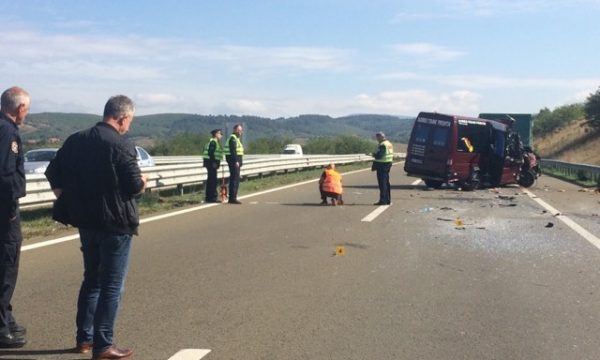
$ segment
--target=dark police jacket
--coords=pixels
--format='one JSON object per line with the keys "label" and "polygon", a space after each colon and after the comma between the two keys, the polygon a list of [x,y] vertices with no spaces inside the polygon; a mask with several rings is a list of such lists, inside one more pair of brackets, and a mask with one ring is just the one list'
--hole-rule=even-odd
{"label": "dark police jacket", "polygon": [[26,185],[24,167],[24,158],[21,140],[17,125],[0,113],[0,217],[0,221],[3,222],[14,217],[17,212],[18,202],[18,198],[25,196],[26,192]]}
{"label": "dark police jacket", "polygon": [[97,230],[117,234],[137,234],[139,219],[135,196],[143,190],[143,182],[137,161],[135,148],[133,144],[108,124],[100,122],[93,127],[74,134],[69,137],[49,165],[45,173],[52,188],[60,188],[63,192],[55,203],[54,216],[56,220],[80,228]]}

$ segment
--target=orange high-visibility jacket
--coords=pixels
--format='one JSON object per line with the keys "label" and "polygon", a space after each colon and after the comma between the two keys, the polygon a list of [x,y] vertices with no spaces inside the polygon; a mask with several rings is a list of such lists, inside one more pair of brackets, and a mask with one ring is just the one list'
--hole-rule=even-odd
{"label": "orange high-visibility jacket", "polygon": [[338,194],[342,194],[342,177],[339,173],[332,169],[325,169],[325,179],[323,180],[322,187],[323,191]]}

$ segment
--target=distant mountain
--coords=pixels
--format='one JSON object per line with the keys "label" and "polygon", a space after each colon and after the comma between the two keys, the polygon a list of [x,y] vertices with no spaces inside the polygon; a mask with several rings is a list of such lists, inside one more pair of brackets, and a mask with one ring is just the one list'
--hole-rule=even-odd
{"label": "distant mountain", "polygon": [[[134,139],[154,140],[167,138],[182,133],[198,133],[207,134],[214,128],[225,128],[229,133],[234,124],[241,123],[245,124],[245,135],[247,140],[265,137],[285,137],[297,139],[304,139],[316,137],[327,137],[343,134],[371,137],[378,131],[382,131],[394,142],[406,143],[415,118],[384,115],[364,114],[346,116],[337,118],[323,115],[301,115],[297,117],[272,119],[252,116],[183,114],[170,113],[136,116],[129,134]],[[29,115],[21,132],[25,141],[34,142],[46,142],[50,139],[62,141],[69,135],[77,131],[91,126],[101,120],[101,116],[89,114],[59,113],[40,113]]]}

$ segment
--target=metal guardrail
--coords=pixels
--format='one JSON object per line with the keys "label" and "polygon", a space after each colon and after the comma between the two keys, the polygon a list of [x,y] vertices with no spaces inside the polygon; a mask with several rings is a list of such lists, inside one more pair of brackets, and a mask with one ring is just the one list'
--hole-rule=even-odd
{"label": "metal guardrail", "polygon": [[600,166],[572,163],[557,160],[547,159],[541,159],[542,172],[545,169],[549,169],[562,175],[568,178],[573,178],[581,180],[586,180],[593,181],[598,184],[600,184]]}
{"label": "metal guardrail", "polygon": [[[338,164],[345,164],[372,160],[371,156],[360,154],[351,154],[347,155],[265,155],[245,157],[241,173],[241,178],[248,178],[309,168],[322,167],[332,162]],[[142,173],[148,177],[147,189],[151,190],[165,189],[177,187],[182,190],[183,186],[203,183],[207,177],[206,169],[202,165],[202,156],[179,156],[177,157],[154,157],[157,166],[142,168]],[[22,208],[50,204],[55,198],[48,182],[43,174],[28,174],[26,178],[27,196],[19,200]],[[229,172],[226,164],[224,164],[224,177],[229,177]],[[221,176],[221,169],[218,174]]]}

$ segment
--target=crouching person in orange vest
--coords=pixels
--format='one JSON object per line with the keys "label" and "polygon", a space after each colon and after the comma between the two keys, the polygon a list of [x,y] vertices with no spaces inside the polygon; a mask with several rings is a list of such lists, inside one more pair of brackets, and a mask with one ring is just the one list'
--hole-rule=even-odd
{"label": "crouching person in orange vest", "polygon": [[333,206],[338,205],[343,205],[342,192],[343,194],[342,183],[342,177],[335,169],[335,164],[331,163],[332,164],[327,165],[325,171],[323,172],[319,181],[319,188],[322,200],[321,204],[326,206],[327,202],[327,197],[331,198],[331,203]]}

